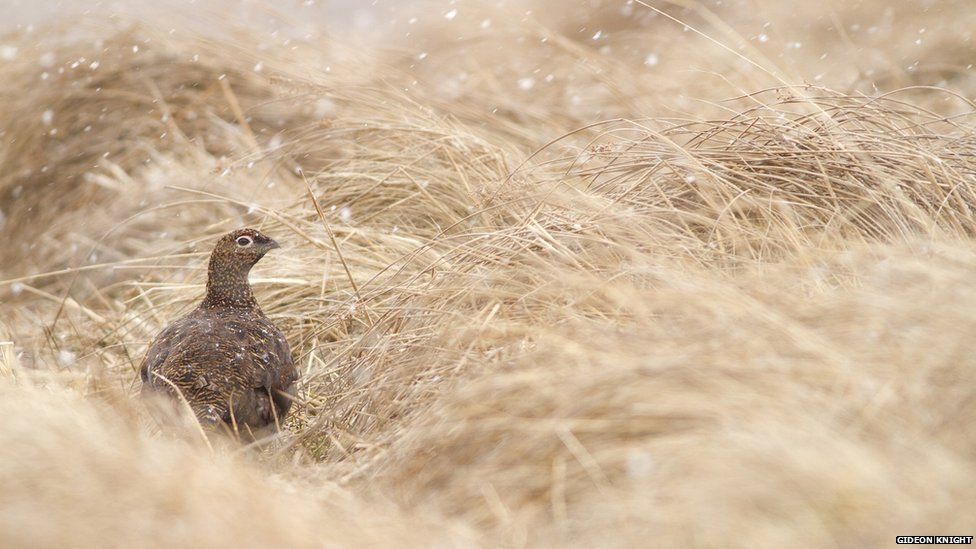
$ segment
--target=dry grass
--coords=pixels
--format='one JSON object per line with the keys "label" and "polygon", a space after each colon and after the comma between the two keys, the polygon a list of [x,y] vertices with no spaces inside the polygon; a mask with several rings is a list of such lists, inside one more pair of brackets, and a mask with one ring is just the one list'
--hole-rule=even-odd
{"label": "dry grass", "polygon": [[[662,6],[660,13],[635,3],[596,2],[579,11],[463,3],[453,20],[435,6],[409,39],[366,50],[321,38],[291,41],[258,33],[209,40],[151,25],[83,28],[61,38],[11,35],[17,56],[0,69],[0,253],[0,486],[0,545],[11,545],[558,546],[877,546],[900,534],[972,533],[976,450],[974,385],[976,149],[970,35],[940,30],[974,21],[962,2],[944,1],[915,12],[906,5],[808,8],[787,14],[778,5]],[[139,403],[136,369],[152,336],[200,299],[206,254],[217,236],[242,224],[257,224],[284,244],[251,275],[262,307],[286,332],[302,370],[301,401],[280,441],[259,450],[159,433]],[[939,39],[906,65],[919,26]]]}

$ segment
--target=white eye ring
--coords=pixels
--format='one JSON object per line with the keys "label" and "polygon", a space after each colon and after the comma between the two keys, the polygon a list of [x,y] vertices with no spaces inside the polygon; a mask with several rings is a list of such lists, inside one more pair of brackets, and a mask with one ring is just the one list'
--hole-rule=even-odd
{"label": "white eye ring", "polygon": [[239,236],[235,241],[238,246],[242,248],[246,248],[252,245],[254,241],[250,237],[246,236]]}

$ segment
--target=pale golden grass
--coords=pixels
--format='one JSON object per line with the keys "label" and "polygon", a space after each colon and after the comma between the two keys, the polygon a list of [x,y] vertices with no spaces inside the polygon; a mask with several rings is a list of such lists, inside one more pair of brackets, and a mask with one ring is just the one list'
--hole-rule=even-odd
{"label": "pale golden grass", "polygon": [[[656,16],[591,9],[514,17],[519,8],[463,6],[454,24],[423,26],[418,41],[366,52],[328,41],[284,44],[263,35],[219,42],[143,26],[93,30],[100,43],[74,37],[37,47],[26,36],[0,87],[0,238],[0,377],[0,544],[26,546],[269,546],[878,546],[902,534],[967,533],[976,525],[973,371],[976,133],[966,71],[945,82],[913,81],[952,88],[863,94],[865,66],[809,86],[802,55],[780,62],[749,38],[755,13],[667,7]],[[259,225],[284,245],[257,266],[251,278],[263,309],[285,330],[303,374],[298,402],[282,436],[259,449],[158,431],[138,399],[138,365],[151,337],[201,298],[206,254],[217,236],[242,224]],[[906,29],[949,19],[960,4],[899,23]],[[835,52],[820,21],[795,37]],[[574,30],[573,19],[606,28],[607,39]],[[867,17],[853,8],[829,13],[835,22]],[[649,67],[640,41],[669,58]],[[36,65],[48,47],[57,52],[50,68]],[[797,21],[767,6],[784,28]]]}

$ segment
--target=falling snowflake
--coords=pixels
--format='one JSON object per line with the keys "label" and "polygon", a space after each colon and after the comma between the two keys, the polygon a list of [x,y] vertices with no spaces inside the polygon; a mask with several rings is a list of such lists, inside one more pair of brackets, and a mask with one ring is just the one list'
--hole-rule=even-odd
{"label": "falling snowflake", "polygon": [[644,451],[632,450],[627,457],[626,464],[627,475],[632,478],[645,478],[651,475],[654,470],[654,461],[650,453]]}
{"label": "falling snowflake", "polygon": [[644,64],[647,66],[656,66],[659,61],[659,56],[655,53],[649,53],[644,60]]}
{"label": "falling snowflake", "polygon": [[53,122],[54,114],[53,110],[48,109],[43,112],[41,118],[43,124],[50,126]]}
{"label": "falling snowflake", "polygon": [[333,116],[336,112],[336,106],[335,102],[328,98],[321,98],[316,101],[314,113],[316,117],[323,118]]}
{"label": "falling snowflake", "polygon": [[533,88],[535,84],[534,78],[530,77],[525,77],[527,78],[522,78],[518,80],[518,85],[520,89],[525,91],[529,90]]}
{"label": "falling snowflake", "polygon": [[72,352],[67,350],[61,350],[58,355],[58,362],[63,366],[70,366],[74,364],[76,359],[76,355]]}
{"label": "falling snowflake", "polygon": [[457,9],[453,9],[444,14],[444,17],[449,20],[453,20],[457,15],[458,14],[458,10]]}

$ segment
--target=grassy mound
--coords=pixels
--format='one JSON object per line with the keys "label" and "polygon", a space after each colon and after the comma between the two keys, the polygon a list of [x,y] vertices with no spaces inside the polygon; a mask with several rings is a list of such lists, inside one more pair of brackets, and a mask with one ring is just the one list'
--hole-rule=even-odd
{"label": "grassy mound", "polygon": [[[943,1],[920,13],[850,7],[803,27],[800,14],[765,10],[772,24],[737,6],[650,9],[638,1],[553,12],[539,7],[467,5],[414,26],[416,37],[366,49],[326,38],[294,39],[256,33],[206,39],[159,25],[97,26],[39,40],[27,31],[5,37],[15,54],[0,70],[0,263],[0,445],[7,493],[0,496],[0,539],[11,545],[95,544],[292,545],[513,545],[687,546],[880,545],[895,535],[971,530],[976,503],[966,488],[976,479],[973,366],[976,139],[968,38],[943,35],[906,71],[904,57],[916,55],[893,37],[943,24],[963,3]],[[284,245],[257,266],[251,278],[261,306],[286,333],[302,372],[299,400],[285,434],[271,448],[249,449],[159,433],[138,401],[137,369],[151,337],[198,301],[203,288],[206,256],[217,236],[244,224],[258,226]],[[830,63],[810,50],[832,58],[861,48],[856,61]]]}

